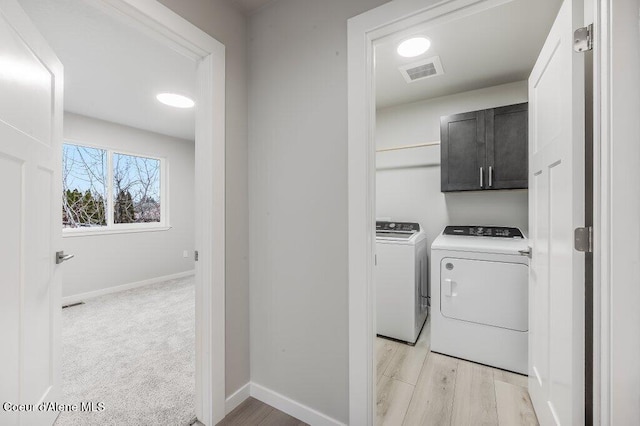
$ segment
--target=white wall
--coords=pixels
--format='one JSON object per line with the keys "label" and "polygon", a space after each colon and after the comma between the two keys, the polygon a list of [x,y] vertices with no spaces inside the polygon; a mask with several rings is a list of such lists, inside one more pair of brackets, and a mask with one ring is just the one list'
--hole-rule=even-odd
{"label": "white wall", "polygon": [[251,298],[251,381],[280,393],[341,422],[348,420],[348,330],[347,221],[347,19],[382,4],[385,0],[278,0],[253,14],[249,20],[249,143]]}
{"label": "white wall", "polygon": [[194,162],[194,141],[188,141],[70,113],[64,113],[64,141],[81,144],[85,143],[111,149],[118,149],[137,154],[158,156],[166,159],[169,171],[169,204],[171,229],[163,231],[87,236],[63,236],[63,247],[65,252],[75,254],[75,259],[65,264],[63,276],[63,297],[85,293],[187,271],[194,269],[193,257],[183,258],[183,250],[188,249],[191,256],[194,247],[193,204]]}
{"label": "white wall", "polygon": [[247,120],[247,90],[246,17],[228,0],[161,0],[159,1],[225,45],[226,49],[226,238],[226,359],[226,393],[228,397],[250,380],[249,359],[249,282],[248,171]]}
{"label": "white wall", "polygon": [[[527,233],[528,225],[528,210],[527,190],[474,191],[470,192],[442,193],[440,189],[440,146],[433,146],[376,153],[376,217],[394,220],[419,222],[427,232],[430,256],[430,244],[446,225],[491,225],[514,226]],[[376,140],[377,148],[400,146],[440,140],[440,116],[518,103],[527,102],[527,81],[522,81],[429,100],[380,109],[376,116]]]}

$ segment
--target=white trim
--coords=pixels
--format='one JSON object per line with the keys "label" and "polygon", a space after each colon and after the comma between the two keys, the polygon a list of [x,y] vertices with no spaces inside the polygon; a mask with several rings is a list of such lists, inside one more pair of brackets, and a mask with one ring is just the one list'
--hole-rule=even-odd
{"label": "white trim", "polygon": [[195,275],[195,269],[183,272],[162,276],[152,278],[135,282],[110,287],[98,290],[62,297],[62,306],[80,302],[93,298],[105,295],[137,288],[148,285],[186,277]]}
{"label": "white trim", "polygon": [[225,413],[228,414],[240,405],[244,401],[251,396],[250,391],[251,393],[251,383],[249,382],[243,386],[226,399],[225,406]]}
{"label": "white trim", "polygon": [[640,112],[639,88],[640,62],[638,55],[638,3],[634,0],[597,0],[596,5],[595,33],[596,37],[594,59],[598,95],[594,110],[597,126],[594,132],[594,152],[596,170],[594,174],[594,326],[597,330],[594,336],[594,425],[638,424],[640,417],[640,368],[637,362],[640,352],[639,313],[637,306],[640,295],[638,280],[640,273],[640,247],[637,220],[640,215],[640,192],[635,184],[640,177],[637,165],[640,155],[638,116]]}
{"label": "white trim", "polygon": [[252,382],[250,386],[251,390],[250,392],[251,396],[267,404],[304,422],[314,426],[345,426],[345,424],[340,422],[317,411],[294,400],[265,387],[261,385]]}
{"label": "white trim", "polygon": [[349,423],[353,425],[375,425],[375,368],[374,351],[375,289],[373,283],[373,274],[375,247],[374,231],[375,227],[375,95],[373,63],[374,41],[393,34],[399,37],[466,16],[512,1],[508,0],[394,0],[348,20],[348,204],[349,308]]}
{"label": "white trim", "polygon": [[607,62],[608,48],[605,42],[608,37],[608,22],[605,18],[608,14],[606,1],[594,0],[594,31],[595,37],[593,51],[594,76],[593,81],[593,156],[594,160],[593,171],[593,330],[593,425],[610,424],[609,411],[609,389],[608,350],[609,346],[608,303],[608,295],[604,286],[609,282],[606,278],[609,269],[608,238],[610,226],[608,211],[602,207],[609,205],[608,195],[606,191],[606,180],[603,176],[607,169],[607,159],[609,155],[603,143],[606,139],[602,137],[602,129],[607,126],[606,114],[608,91],[605,83],[608,79]]}
{"label": "white trim", "polygon": [[[195,210],[196,230],[196,247],[199,251],[201,261],[197,262],[196,271],[200,273],[203,285],[196,288],[196,303],[202,303],[198,322],[201,326],[196,335],[196,370],[202,372],[196,376],[196,393],[198,397],[196,411],[201,422],[205,424],[216,424],[224,417],[225,389],[225,185],[225,119],[224,115],[225,101],[225,93],[224,54],[220,55],[209,55],[198,64],[198,91],[207,99],[215,101],[206,104],[200,100],[196,112],[196,142],[196,171],[195,190],[197,195]],[[197,142],[212,140],[221,142],[209,144]],[[212,287],[203,284],[211,281]]]}
{"label": "white trim", "polygon": [[338,421],[317,411],[294,400],[256,383],[252,382],[248,382],[226,399],[225,407],[227,415],[248,398],[252,397],[279,410],[292,416],[306,423],[316,426],[345,426],[345,424]]}
{"label": "white trim", "polygon": [[225,46],[200,29],[156,0],[88,0],[107,12],[129,20],[137,29],[165,44],[187,57],[197,61],[210,54],[218,52]]}
{"label": "white trim", "polygon": [[[63,229],[62,235],[63,239],[69,238],[117,234],[123,234],[167,231],[173,228],[172,226],[165,226],[160,225],[156,226],[147,226],[129,227],[121,229],[105,226],[85,229],[83,228],[75,228]],[[141,225],[150,225],[148,224],[138,224]]]}
{"label": "white trim", "polygon": [[196,266],[196,417],[207,426],[217,424],[225,415],[225,111],[225,66],[225,46],[191,23],[157,1],[143,0],[89,0],[106,12],[128,20],[137,29],[197,62],[196,120],[195,210],[196,248],[201,256]]}

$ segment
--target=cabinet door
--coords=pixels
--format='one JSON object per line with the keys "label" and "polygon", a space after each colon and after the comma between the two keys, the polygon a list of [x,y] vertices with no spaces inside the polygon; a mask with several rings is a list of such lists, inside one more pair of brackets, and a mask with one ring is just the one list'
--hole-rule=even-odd
{"label": "cabinet door", "polygon": [[472,190],[479,190],[486,185],[485,146],[485,111],[478,111],[441,117],[441,192]]}
{"label": "cabinet door", "polygon": [[486,152],[487,182],[486,189],[507,189],[528,188],[528,104],[524,103],[486,110]]}

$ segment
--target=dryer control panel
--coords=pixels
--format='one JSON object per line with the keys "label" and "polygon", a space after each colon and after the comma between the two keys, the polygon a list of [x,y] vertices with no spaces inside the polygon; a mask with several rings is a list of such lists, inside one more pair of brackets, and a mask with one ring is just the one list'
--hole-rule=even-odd
{"label": "dryer control panel", "polygon": [[525,237],[518,228],[510,227],[482,226],[472,226],[468,225],[466,226],[447,226],[442,234],[447,235],[474,236],[505,238],[517,238],[521,239]]}

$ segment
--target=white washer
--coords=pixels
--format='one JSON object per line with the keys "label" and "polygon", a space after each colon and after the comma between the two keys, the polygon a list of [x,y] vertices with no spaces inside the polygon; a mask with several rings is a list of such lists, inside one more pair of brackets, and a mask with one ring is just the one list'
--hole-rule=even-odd
{"label": "white washer", "polygon": [[376,283],[376,334],[406,342],[411,344],[415,343],[427,317],[428,265],[426,236],[417,223],[399,222],[376,222],[376,253],[377,263],[375,279]]}
{"label": "white washer", "polygon": [[435,240],[431,247],[431,302],[432,306],[431,339],[431,350],[453,356],[527,375],[528,353],[528,272],[529,260],[527,256],[528,241],[518,228],[469,226],[448,226]]}

